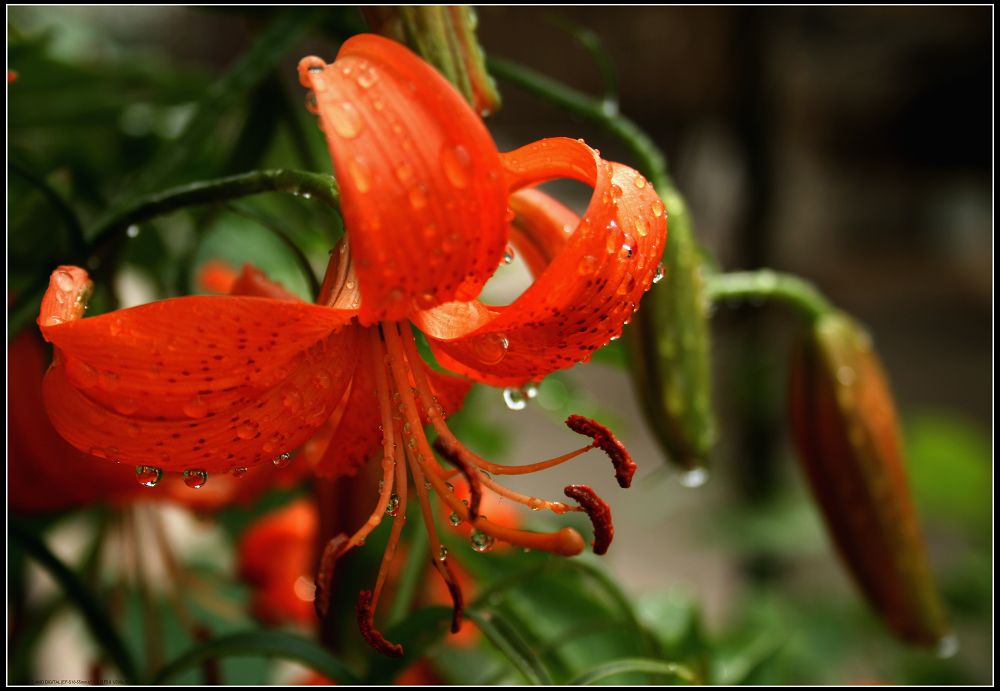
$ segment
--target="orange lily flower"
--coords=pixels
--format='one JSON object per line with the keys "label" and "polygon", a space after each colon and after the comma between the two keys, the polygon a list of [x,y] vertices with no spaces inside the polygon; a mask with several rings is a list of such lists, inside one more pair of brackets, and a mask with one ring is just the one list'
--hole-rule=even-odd
{"label": "orange lily flower", "polygon": [[[459,407],[471,380],[498,386],[518,386],[579,362],[619,333],[656,276],[666,237],[666,212],[649,183],[633,169],[603,159],[579,139],[546,139],[501,155],[480,119],[445,79],[404,47],[374,35],[348,39],[332,65],[312,56],[300,61],[299,77],[326,136],[341,191],[346,238],[333,252],[316,305],[278,296],[197,296],[173,299],[81,320],[88,279],[83,270],[64,266],[54,272],[38,319],[43,333],[56,347],[56,359],[45,380],[46,404],[55,427],[71,444],[116,461],[199,474],[243,470],[300,447],[327,423],[333,431],[316,472],[327,475],[352,474],[381,441],[382,487],[372,517],[352,535],[333,537],[322,556],[316,604],[324,609],[324,588],[337,558],[364,541],[385,516],[405,515],[409,472],[441,574],[455,599],[455,630],[460,622],[461,596],[434,530],[427,485],[474,531],[473,545],[486,550],[494,540],[569,556],[583,551],[584,540],[572,527],[539,534],[497,524],[478,513],[483,491],[553,512],[585,511],[594,523],[596,551],[606,550],[612,532],[609,507],[587,487],[573,484],[565,491],[579,506],[525,496],[502,487],[492,476],[542,471],[598,447],[611,456],[620,485],[627,487],[636,466],[612,433],[596,422],[572,415],[566,424],[594,441],[558,458],[512,467],[491,463],[466,449],[446,425],[446,415]],[[516,232],[509,233],[537,273],[535,282],[509,306],[488,306],[475,299],[505,255],[512,209]],[[404,521],[394,521],[374,589],[361,593],[357,610],[361,632],[375,649],[392,656],[403,653],[374,627],[374,611]],[[594,187],[593,197],[582,220],[546,196],[522,189],[556,178],[572,178]],[[411,324],[423,332],[439,364],[467,378],[437,372],[421,359]],[[448,480],[460,473],[471,487],[468,506],[450,491]],[[440,451],[456,470],[437,465],[423,425],[433,426]]]}

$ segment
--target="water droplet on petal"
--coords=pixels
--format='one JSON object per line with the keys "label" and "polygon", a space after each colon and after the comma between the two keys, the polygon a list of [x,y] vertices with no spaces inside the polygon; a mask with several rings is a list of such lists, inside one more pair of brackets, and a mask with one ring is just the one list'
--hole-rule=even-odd
{"label": "water droplet on petal", "polygon": [[420,210],[427,206],[429,199],[427,187],[423,183],[419,183],[411,188],[408,193],[409,200],[411,207],[415,210]]}
{"label": "water droplet on petal", "polygon": [[442,545],[439,550],[438,560],[442,562],[446,560],[448,555],[448,548]]}
{"label": "water droplet on petal", "polygon": [[374,85],[378,80],[378,73],[373,69],[369,68],[357,76],[357,82],[363,89],[367,89]]}
{"label": "water droplet on petal", "polygon": [[348,171],[359,193],[364,193],[370,190],[371,186],[371,179],[368,167],[362,158],[353,158],[348,165]]}
{"label": "water droplet on petal", "polygon": [[533,399],[537,397],[539,390],[539,382],[528,382],[522,389],[523,394],[528,400]]}
{"label": "water droplet on petal", "polygon": [[185,470],[183,476],[185,485],[193,489],[198,489],[202,487],[206,484],[208,476],[207,472],[203,470]]}
{"label": "water droplet on petal", "polygon": [[208,413],[208,407],[204,400],[197,396],[182,407],[184,414],[191,418],[200,418],[205,417]]}
{"label": "water droplet on petal", "polygon": [[508,340],[503,334],[495,333],[489,333],[477,338],[473,343],[473,351],[483,365],[493,365],[498,363],[505,357],[509,344]]}
{"label": "water droplet on petal", "polygon": [[396,175],[400,182],[405,184],[412,180],[414,172],[412,165],[404,161],[398,164],[395,170]]}
{"label": "water droplet on petal", "polygon": [[289,452],[287,452],[279,455],[272,459],[272,463],[275,467],[280,469],[288,466],[293,455]]}
{"label": "water droplet on petal", "polygon": [[163,475],[163,471],[159,468],[151,466],[140,465],[135,468],[136,477],[139,484],[148,487],[155,487],[162,479]]}
{"label": "water droplet on petal", "polygon": [[665,208],[663,202],[658,198],[653,200],[651,204],[651,210],[655,218],[659,218],[663,216]]}
{"label": "water droplet on petal", "polygon": [[285,394],[283,400],[283,404],[292,414],[300,410],[302,406],[302,399],[301,395],[298,391],[292,390]]}
{"label": "water droplet on petal", "polygon": [[582,257],[578,265],[578,273],[582,276],[587,276],[593,274],[597,268],[597,262],[596,258],[590,255]]}
{"label": "water droplet on petal", "polygon": [[464,188],[469,185],[471,177],[471,158],[466,148],[461,145],[445,145],[441,152],[442,165],[446,177],[452,185],[458,188]]}
{"label": "water droplet on petal", "polygon": [[248,472],[248,468],[244,467],[234,467],[230,472],[231,476],[235,478],[241,478]]}
{"label": "water droplet on petal", "polygon": [[648,233],[648,225],[644,218],[639,217],[634,220],[634,227],[637,234],[641,237],[645,237]]}
{"label": "water droplet on petal", "polygon": [[698,488],[703,486],[709,481],[709,474],[706,468],[695,468],[682,473],[679,479],[680,484],[684,487],[689,488]]}
{"label": "water droplet on petal", "polygon": [[527,400],[520,389],[515,387],[508,387],[503,390],[503,399],[509,410],[519,411],[525,409],[527,405]]}
{"label": "water droplet on petal", "polygon": [[351,139],[357,136],[364,128],[364,122],[354,105],[345,101],[333,102],[324,112],[329,119],[330,124],[336,134],[346,139]]}
{"label": "water droplet on petal", "polygon": [[257,425],[248,420],[240,424],[236,429],[237,436],[242,439],[249,439],[254,437],[258,431]]}
{"label": "water droplet on petal", "polygon": [[515,253],[514,248],[509,243],[504,250],[503,259],[503,263],[507,265],[512,264],[515,258]]}
{"label": "water droplet on petal", "polygon": [[461,524],[462,520],[457,512],[452,512],[449,517],[449,521],[452,526],[457,526]]}
{"label": "water droplet on petal", "polygon": [[477,530],[474,530],[470,536],[470,542],[474,550],[481,553],[489,551],[494,546],[495,540],[492,536]]}
{"label": "water droplet on petal", "polygon": [[71,292],[74,288],[74,280],[69,272],[63,270],[55,271],[54,279],[58,289],[65,292]]}
{"label": "water droplet on petal", "polygon": [[641,174],[637,174],[633,180],[634,184],[636,188],[641,189],[646,186],[646,180]]}

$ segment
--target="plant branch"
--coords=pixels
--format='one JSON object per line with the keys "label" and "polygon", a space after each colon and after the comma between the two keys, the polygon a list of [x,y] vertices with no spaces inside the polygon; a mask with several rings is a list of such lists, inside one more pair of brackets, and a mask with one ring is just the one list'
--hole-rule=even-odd
{"label": "plant branch", "polygon": [[743,299],[767,301],[780,301],[794,308],[806,319],[812,321],[828,313],[834,309],[832,305],[812,284],[797,276],[766,269],[762,270],[716,274],[708,277],[708,294],[713,303],[722,301]]}

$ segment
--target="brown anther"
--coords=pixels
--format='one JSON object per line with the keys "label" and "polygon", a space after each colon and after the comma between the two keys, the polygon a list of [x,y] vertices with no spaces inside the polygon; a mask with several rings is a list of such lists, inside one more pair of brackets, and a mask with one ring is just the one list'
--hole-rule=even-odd
{"label": "brown anther", "polygon": [[594,553],[600,555],[605,554],[613,539],[614,531],[610,507],[594,491],[591,487],[584,485],[571,485],[564,488],[565,495],[577,502],[590,519],[593,526],[595,539],[592,544]]}
{"label": "brown anther", "polygon": [[360,591],[356,609],[356,614],[360,632],[368,644],[378,652],[389,657],[403,657],[403,645],[388,641],[381,632],[376,629],[374,622],[373,595],[371,590]]}
{"label": "brown anther", "polygon": [[451,629],[451,633],[457,633],[460,629],[463,618],[464,610],[464,600],[462,591],[453,572],[447,559],[432,559],[432,564],[440,573],[447,587],[453,603],[453,613]]}
{"label": "brown anther", "polygon": [[461,454],[452,449],[440,436],[433,441],[433,447],[441,456],[447,462],[458,469],[466,480],[470,492],[468,511],[470,521],[474,521],[479,515],[479,510],[482,494],[482,486],[478,470],[463,458]]}
{"label": "brown anther", "polygon": [[593,446],[601,449],[608,455],[612,462],[618,484],[623,488],[628,488],[637,467],[626,448],[608,428],[591,419],[578,415],[570,415],[566,421],[566,425],[574,432],[593,438]]}
{"label": "brown anther", "polygon": [[324,619],[329,609],[331,593],[330,585],[333,577],[333,569],[336,562],[345,550],[348,539],[347,534],[341,533],[330,539],[324,548],[321,558],[315,582],[316,587],[315,592],[314,607],[319,618]]}

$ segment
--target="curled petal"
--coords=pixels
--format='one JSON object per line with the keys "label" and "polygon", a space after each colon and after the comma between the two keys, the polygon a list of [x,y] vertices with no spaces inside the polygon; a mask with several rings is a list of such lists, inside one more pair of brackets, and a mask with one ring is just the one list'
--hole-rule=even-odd
{"label": "curled petal", "polygon": [[45,403],[54,426],[71,444],[91,454],[134,465],[152,465],[168,471],[194,468],[209,471],[249,467],[299,446],[322,424],[342,397],[356,359],[357,329],[341,330],[352,314],[299,302],[249,297],[190,297],[163,301],[90,318],[46,325],[45,312],[40,317],[43,335],[56,347],[56,358],[44,382]]}
{"label": "curled petal", "polygon": [[[444,305],[415,316],[415,321],[431,339],[432,347],[442,365],[476,380],[494,385],[517,385],[577,363],[620,334],[654,277],[666,240],[666,220],[664,208],[651,185],[637,172],[620,164],[606,162],[582,142],[566,139],[543,140],[503,156],[512,190],[559,177],[571,178],[593,185],[594,192],[585,215],[536,280],[515,302],[505,307],[485,307],[466,311],[475,318],[454,318],[452,305]],[[547,238],[540,242],[540,258],[558,249],[553,237],[564,230],[568,216],[547,203],[533,205],[532,237]],[[522,204],[532,207],[532,197],[521,197]]]}
{"label": "curled petal", "polygon": [[506,242],[506,187],[499,155],[480,118],[444,78],[405,47],[376,35],[361,35],[346,41],[333,65],[311,56],[299,62],[300,82],[311,90],[308,98],[325,133],[342,193],[342,208],[362,295],[360,319],[363,324],[403,318],[413,310],[475,295],[498,265]]}

